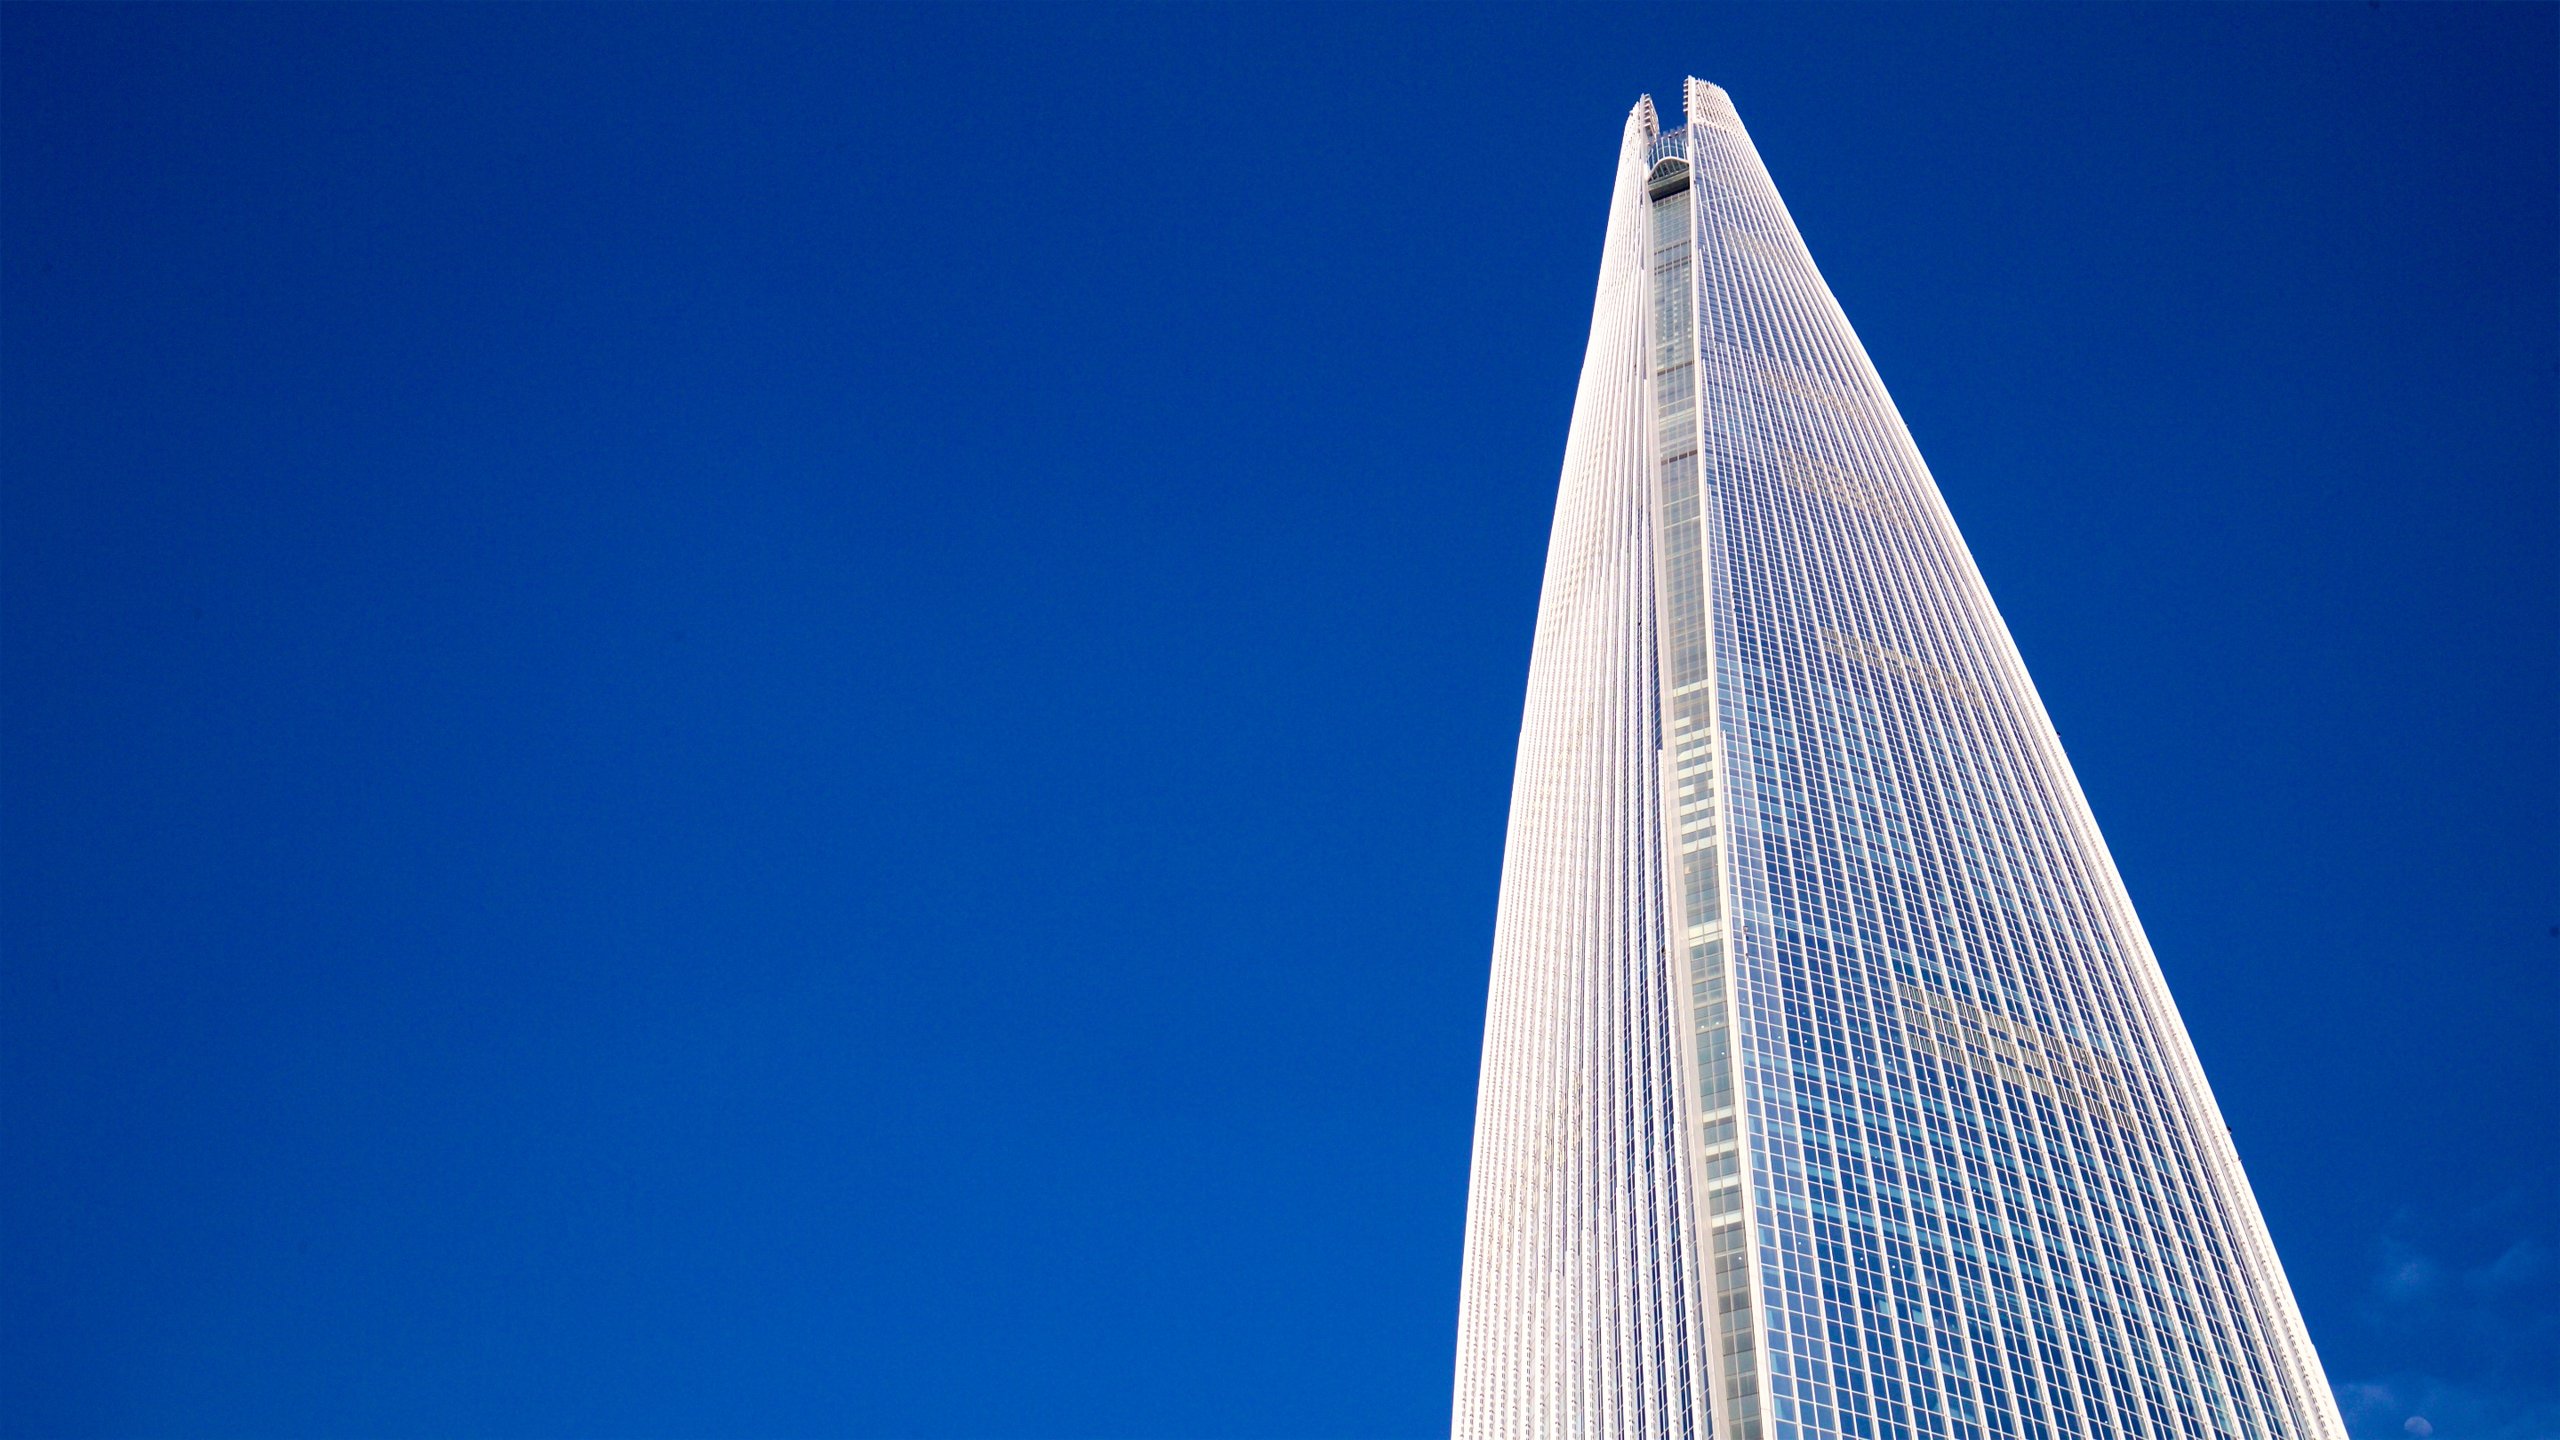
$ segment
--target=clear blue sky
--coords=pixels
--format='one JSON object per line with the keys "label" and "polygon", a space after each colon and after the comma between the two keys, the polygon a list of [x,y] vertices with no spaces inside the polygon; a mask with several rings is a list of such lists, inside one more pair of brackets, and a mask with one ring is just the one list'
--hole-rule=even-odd
{"label": "clear blue sky", "polygon": [[1543,550],[1624,112],[1692,71],[1727,86],[1938,475],[2061,727],[2185,1011],[2357,1435],[2538,1440],[2560,1426],[2560,1226],[2555,1226],[2560,324],[2555,9],[2353,6],[1716,9],[0,8],[0,937],[0,1429],[26,1435],[1394,1436],[1444,1427],[1477,1051],[1508,786]]}

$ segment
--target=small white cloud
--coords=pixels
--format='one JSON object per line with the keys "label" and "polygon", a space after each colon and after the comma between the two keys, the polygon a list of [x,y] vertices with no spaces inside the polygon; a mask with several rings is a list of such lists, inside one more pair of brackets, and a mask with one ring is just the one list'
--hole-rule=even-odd
{"label": "small white cloud", "polygon": [[2373,1382],[2343,1384],[2337,1388],[2337,1397],[2341,1410],[2353,1429],[2363,1429],[2358,1422],[2401,1409],[2388,1384]]}
{"label": "small white cloud", "polygon": [[2551,1254],[2528,1237],[2510,1246],[2491,1263],[2467,1273],[2464,1278],[2469,1287],[2477,1292],[2495,1294],[2526,1289],[2534,1285],[2550,1267]]}
{"label": "small white cloud", "polygon": [[2405,1254],[2387,1263],[2376,1285],[2386,1299],[2403,1303],[2428,1297],[2439,1288],[2441,1273],[2438,1267],[2425,1257]]}

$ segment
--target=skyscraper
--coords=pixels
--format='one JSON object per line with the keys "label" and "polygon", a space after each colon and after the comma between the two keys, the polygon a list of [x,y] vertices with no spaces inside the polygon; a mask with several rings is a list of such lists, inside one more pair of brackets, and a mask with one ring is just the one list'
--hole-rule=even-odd
{"label": "skyscraper", "polygon": [[1539,608],[1497,921],[1466,1236],[1454,1418],[1459,1435],[1902,1440],[2331,1440],[2344,1430],[2217,1106],[2055,731],[1932,479],[1721,89],[1690,80],[1685,128],[1662,133],[1649,98],[1627,121]]}

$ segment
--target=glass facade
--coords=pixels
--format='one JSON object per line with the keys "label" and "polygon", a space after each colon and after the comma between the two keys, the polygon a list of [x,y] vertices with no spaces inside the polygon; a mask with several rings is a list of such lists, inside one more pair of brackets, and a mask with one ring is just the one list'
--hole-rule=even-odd
{"label": "glass facade", "polygon": [[2332,1440],[2344,1431],[2217,1108],[2056,735],[1934,483],[1721,90],[1691,80],[1685,128],[1663,132],[1648,100],[1628,121],[1541,601],[1497,923],[1466,1243],[1454,1428],[1462,1435],[1728,1435],[1740,1440]]}

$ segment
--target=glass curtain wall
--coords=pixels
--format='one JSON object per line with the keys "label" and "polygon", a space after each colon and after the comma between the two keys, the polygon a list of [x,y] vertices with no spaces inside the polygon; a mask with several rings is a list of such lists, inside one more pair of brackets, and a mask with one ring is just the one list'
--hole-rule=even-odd
{"label": "glass curtain wall", "polygon": [[1540,609],[1499,912],[1462,1290],[1456,1430],[1483,1435],[1730,1435],[1738,1439],[2331,1440],[2344,1432],[2218,1110],[2058,739],[1934,483],[1722,91],[1690,81],[1686,128],[1663,133],[1648,101],[1629,120]]}

